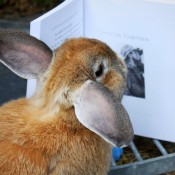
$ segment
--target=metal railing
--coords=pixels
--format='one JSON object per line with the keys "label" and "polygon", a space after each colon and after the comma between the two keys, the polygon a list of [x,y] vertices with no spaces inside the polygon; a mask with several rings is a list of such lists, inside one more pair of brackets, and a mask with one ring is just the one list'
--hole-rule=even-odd
{"label": "metal railing", "polygon": [[144,160],[141,155],[133,141],[130,145],[129,145],[137,161],[135,161],[135,162],[122,165],[117,165],[113,158],[112,157],[111,165],[111,169],[109,173],[109,175],[159,175],[161,174],[170,172],[175,171],[175,153],[170,153],[169,155],[167,151],[165,148],[161,143],[159,140],[156,140],[154,139],[152,140],[158,150],[160,151],[161,155],[161,156],[156,157]]}

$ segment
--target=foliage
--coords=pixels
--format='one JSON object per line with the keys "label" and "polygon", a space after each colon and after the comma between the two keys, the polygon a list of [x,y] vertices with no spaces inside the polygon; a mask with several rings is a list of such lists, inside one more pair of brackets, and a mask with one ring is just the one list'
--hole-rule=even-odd
{"label": "foliage", "polygon": [[55,1],[51,0],[32,0],[32,4],[36,6],[43,6],[43,7],[55,5]]}
{"label": "foliage", "polygon": [[26,16],[30,16],[39,14],[40,15],[48,11],[58,5],[65,0],[0,0],[0,18],[6,18],[6,19],[13,16],[15,18]]}
{"label": "foliage", "polygon": [[4,4],[5,1],[4,0],[0,0],[0,6]]}

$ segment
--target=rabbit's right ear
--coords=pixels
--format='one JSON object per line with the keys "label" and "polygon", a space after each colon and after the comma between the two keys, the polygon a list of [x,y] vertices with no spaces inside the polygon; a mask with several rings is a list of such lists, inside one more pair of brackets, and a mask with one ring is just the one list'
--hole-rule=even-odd
{"label": "rabbit's right ear", "polygon": [[25,33],[14,30],[0,30],[0,61],[15,73],[21,77],[23,78],[30,79],[35,79],[42,75],[48,67],[52,59],[53,54],[51,50],[46,44],[39,40]]}
{"label": "rabbit's right ear", "polygon": [[99,83],[91,80],[87,80],[84,84],[80,86],[81,87],[75,90],[70,94],[70,98],[75,109],[75,113],[77,118],[84,126],[100,136],[109,143],[113,145],[118,147],[125,146],[129,144],[133,138],[133,129],[128,114],[122,104],[120,100],[116,99],[116,98],[106,87]]}

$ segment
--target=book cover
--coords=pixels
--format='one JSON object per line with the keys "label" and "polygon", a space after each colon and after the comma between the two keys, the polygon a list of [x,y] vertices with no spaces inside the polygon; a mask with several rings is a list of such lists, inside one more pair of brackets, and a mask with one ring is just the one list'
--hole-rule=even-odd
{"label": "book cover", "polygon": [[[67,0],[62,5],[57,7],[48,13],[31,23],[31,34],[37,37],[45,42],[53,49],[57,47],[67,38],[82,36],[99,39],[105,42],[123,58],[128,68],[128,73],[127,86],[123,100],[123,103],[129,114],[134,127],[135,134],[143,136],[150,137],[162,140],[175,141],[175,135],[173,134],[175,131],[174,123],[175,119],[175,109],[172,101],[175,99],[175,84],[173,80],[175,73],[174,67],[175,43],[175,4],[171,2],[166,3],[142,0],[141,1],[137,0],[132,1],[126,0],[108,0],[110,1],[102,0]],[[61,33],[63,32],[67,32],[62,36]]]}

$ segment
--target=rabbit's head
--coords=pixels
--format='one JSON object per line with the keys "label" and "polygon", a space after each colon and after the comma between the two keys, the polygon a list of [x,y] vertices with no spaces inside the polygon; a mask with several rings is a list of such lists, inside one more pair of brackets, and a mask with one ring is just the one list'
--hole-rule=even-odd
{"label": "rabbit's head", "polygon": [[29,79],[34,78],[38,78],[38,86],[37,91],[34,96],[35,101],[43,105],[44,106],[51,105],[50,111],[58,108],[66,110],[73,107],[78,121],[87,128],[94,132],[113,145],[118,147],[128,145],[133,137],[133,129],[128,115],[121,102],[126,82],[126,68],[124,63],[115,53],[111,48],[104,43],[94,39],[80,38],[67,40],[57,49],[53,52],[42,42],[26,34],[20,32],[8,30],[10,31],[0,30],[0,61],[21,77]]}

